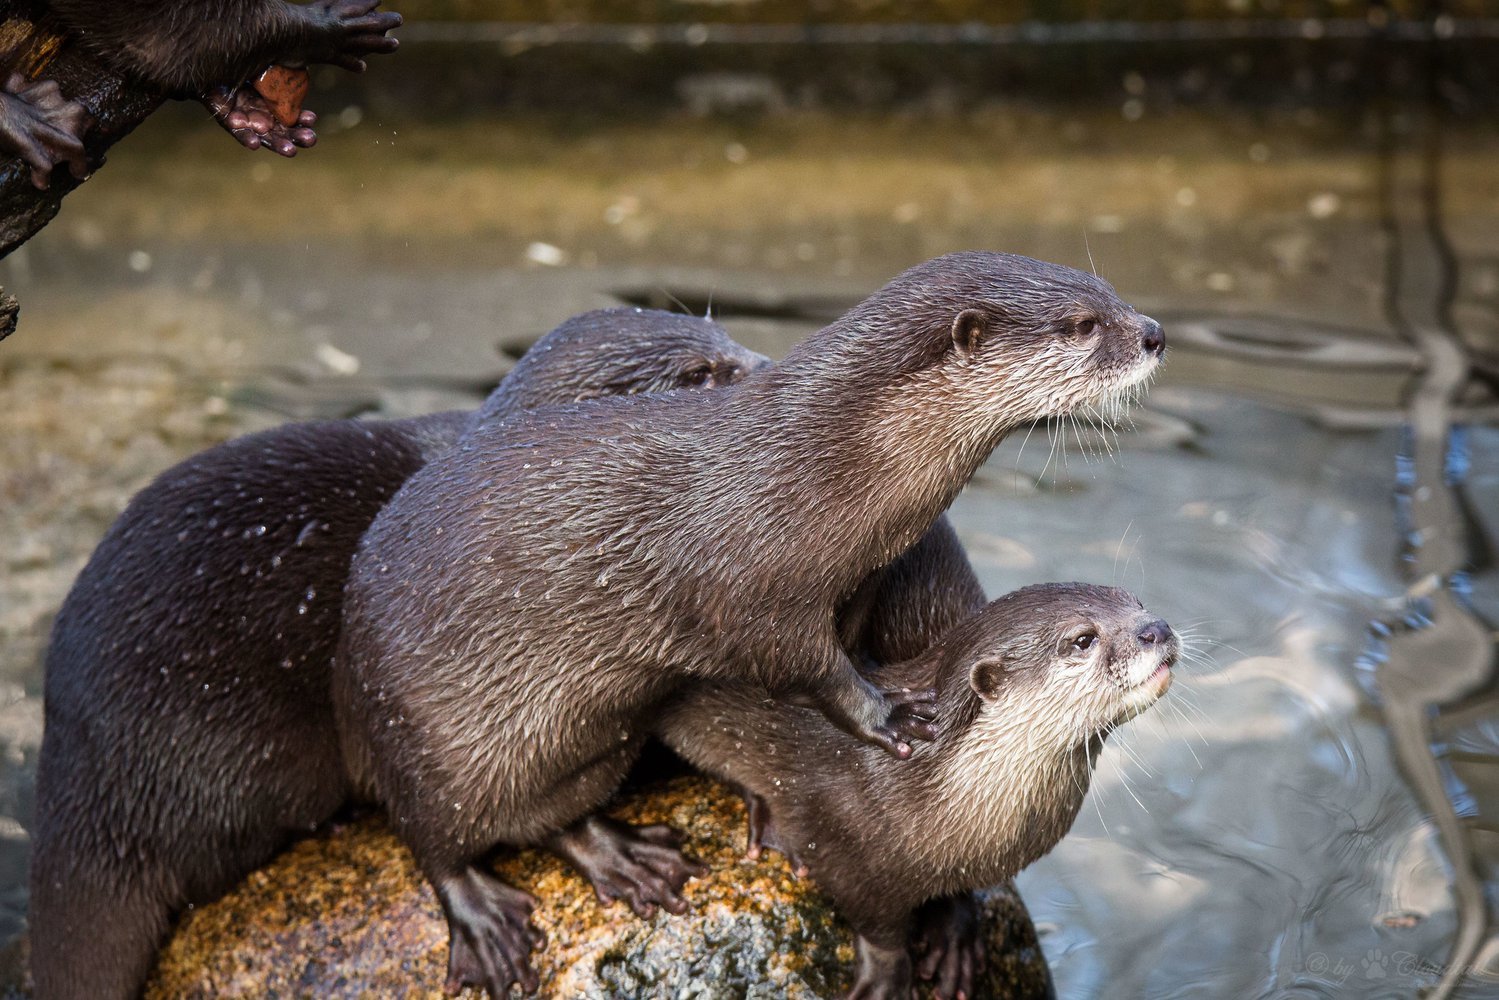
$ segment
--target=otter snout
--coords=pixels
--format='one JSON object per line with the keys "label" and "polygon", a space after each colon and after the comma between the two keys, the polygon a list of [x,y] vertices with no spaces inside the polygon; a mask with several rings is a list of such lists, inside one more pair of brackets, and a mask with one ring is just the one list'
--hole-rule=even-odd
{"label": "otter snout", "polygon": [[1166,347],[1164,331],[1160,323],[1150,317],[1141,317],[1141,342],[1143,353],[1160,359],[1164,354]]}
{"label": "otter snout", "polygon": [[1141,629],[1138,634],[1139,641],[1146,646],[1163,646],[1173,638],[1174,634],[1168,623],[1161,619],[1157,619]]}

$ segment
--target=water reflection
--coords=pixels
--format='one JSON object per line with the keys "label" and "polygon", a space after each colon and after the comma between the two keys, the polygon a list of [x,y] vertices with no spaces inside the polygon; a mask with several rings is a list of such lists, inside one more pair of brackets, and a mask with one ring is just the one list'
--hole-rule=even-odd
{"label": "water reflection", "polygon": [[[1390,87],[1381,103],[1381,219],[1388,243],[1386,306],[1393,329],[1419,352],[1424,370],[1413,378],[1406,395],[1407,422],[1396,482],[1400,566],[1407,588],[1397,617],[1376,623],[1375,680],[1399,764],[1436,825],[1450,870],[1458,926],[1448,956],[1437,968],[1440,978],[1431,996],[1449,997],[1475,969],[1475,959],[1489,934],[1489,915],[1480,865],[1469,824],[1499,818],[1499,802],[1474,789],[1494,789],[1495,779],[1476,772],[1499,768],[1499,745],[1491,745],[1487,754],[1470,748],[1463,760],[1473,786],[1465,786],[1435,747],[1445,711],[1464,704],[1465,727],[1482,730],[1499,703],[1474,696],[1493,684],[1496,668],[1494,632],[1471,608],[1467,573],[1480,561],[1471,547],[1482,531],[1464,497],[1469,464],[1464,427],[1454,424],[1453,408],[1470,381],[1472,369],[1464,339],[1455,325],[1452,306],[1459,281],[1458,262],[1443,227],[1440,166],[1442,149],[1441,52],[1436,44],[1397,54],[1384,47],[1379,71]],[[1399,99],[1399,92],[1414,88],[1417,100]]]}

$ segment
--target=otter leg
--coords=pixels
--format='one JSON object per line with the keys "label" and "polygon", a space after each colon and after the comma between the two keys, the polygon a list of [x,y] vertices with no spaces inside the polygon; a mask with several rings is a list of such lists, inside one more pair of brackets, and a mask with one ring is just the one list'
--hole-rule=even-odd
{"label": "otter leg", "polygon": [[912,966],[903,933],[887,939],[883,933],[877,939],[858,933],[855,939],[856,967],[854,984],[845,1000],[911,1000],[913,994]]}
{"label": "otter leg", "polygon": [[686,913],[688,906],[680,891],[689,878],[707,874],[707,867],[680,852],[681,834],[665,825],[635,827],[600,816],[589,816],[549,839],[546,846],[567,860],[591,882],[601,902],[606,904],[622,898],[638,916],[650,920],[659,906],[674,914]]}
{"label": "otter leg", "polygon": [[937,734],[935,719],[936,693],[931,689],[912,690],[903,688],[882,692],[862,676],[847,657],[839,651],[837,668],[803,690],[806,697],[836,725],[854,737],[883,749],[900,759],[909,758],[911,751],[910,740],[933,740]]}
{"label": "otter leg", "polygon": [[28,83],[20,73],[11,73],[0,90],[0,150],[18,156],[30,167],[33,186],[43,190],[49,188],[51,171],[57,166],[66,163],[74,177],[81,179],[88,176],[90,169],[82,138],[94,120],[83,105],[64,98],[55,79]]}
{"label": "otter leg", "polygon": [[173,904],[179,902],[161,872],[133,869],[129,886],[122,883],[120,864],[113,856],[55,857],[52,849],[43,849],[34,857],[30,911],[30,963],[37,997],[78,998],[126,998],[138,995],[166,938]]}
{"label": "otter leg", "polygon": [[450,958],[445,990],[453,996],[469,985],[485,989],[493,1000],[509,998],[511,985],[519,985],[524,993],[535,992],[540,982],[529,960],[531,950],[545,946],[545,936],[530,923],[535,901],[530,895],[512,887],[471,864],[454,874],[432,880],[449,924]]}
{"label": "otter leg", "polygon": [[920,956],[915,969],[922,980],[933,981],[933,996],[939,1000],[965,1000],[974,996],[974,979],[983,972],[986,963],[981,934],[982,924],[978,902],[972,894],[960,893],[928,901],[917,911],[912,939],[913,952]]}

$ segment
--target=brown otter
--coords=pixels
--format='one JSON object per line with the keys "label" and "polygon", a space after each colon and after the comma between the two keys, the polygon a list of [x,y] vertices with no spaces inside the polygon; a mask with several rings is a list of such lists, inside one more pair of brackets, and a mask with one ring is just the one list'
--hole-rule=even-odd
{"label": "brown otter", "polygon": [[[846,650],[864,661],[866,675],[876,675],[881,666],[911,660],[913,666],[927,661],[915,659],[951,628],[981,612],[988,599],[948,519],[942,516],[909,551],[863,583],[839,614],[839,632]],[[917,974],[933,983],[933,996],[942,1000],[973,996],[974,981],[986,963],[978,901],[968,892],[936,897],[919,907],[912,921],[912,952],[918,957]],[[748,817],[747,856],[757,859],[766,845],[784,852],[800,876],[811,871],[795,846],[776,840],[770,806],[750,788],[742,786]],[[899,679],[914,690],[936,687],[936,671],[923,675],[908,667]]]}
{"label": "brown otter", "polygon": [[1086,404],[1120,404],[1154,371],[1165,345],[1160,326],[1122,302],[1106,282],[1079,271],[1004,253],[951,254],[911,269],[769,367],[716,392],[601,400],[535,412],[477,429],[407,482],[366,533],[351,569],[334,684],[346,752],[435,886],[450,926],[449,986],[480,985],[499,998],[515,983],[532,990],[530,898],[487,873],[478,862],[498,844],[545,844],[607,799],[634,758],[656,707],[688,681],[747,680],[815,705],[841,728],[900,757],[910,755],[909,740],[933,737],[929,692],[883,692],[861,676],[840,643],[835,614],[864,580],[920,539],[1006,432]]}
{"label": "brown otter", "polygon": [[1168,687],[1179,644],[1169,628],[1124,590],[1078,584],[1045,584],[1007,594],[952,630],[920,656],[880,672],[883,683],[922,682],[936,674],[942,733],[902,765],[848,736],[815,711],[780,706],[769,689],[751,684],[706,684],[687,689],[659,715],[655,734],[694,765],[750,790],[771,805],[776,839],[810,864],[814,878],[856,930],[857,974],[850,998],[893,1000],[911,996],[912,969],[907,947],[914,910],[936,898],[997,884],[1049,851],[1072,826],[1103,740],[1118,725],[1149,707]]}
{"label": "brown otter", "polygon": [[[391,422],[348,420],[288,425],[227,442],[171,468],[138,494],[109,530],[75,583],[55,622],[45,669],[45,729],[38,772],[30,916],[33,970],[40,997],[124,997],[138,992],[174,912],[220,895],[294,836],[330,818],[350,795],[330,704],[329,675],[349,561],[360,536],[404,479],[452,443],[477,415],[448,413]],[[765,359],[737,344],[714,322],[649,310],[612,308],[576,317],[541,339],[486,402],[480,414],[491,419],[550,402],[732,382]],[[643,845],[595,822],[572,836],[651,859],[666,830],[642,830]],[[682,862],[662,845],[675,872]]]}

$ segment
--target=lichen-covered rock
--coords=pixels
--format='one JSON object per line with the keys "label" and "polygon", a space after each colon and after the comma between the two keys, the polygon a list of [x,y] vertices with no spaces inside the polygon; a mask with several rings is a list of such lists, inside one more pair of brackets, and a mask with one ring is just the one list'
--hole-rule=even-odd
{"label": "lichen-covered rock", "polygon": [[[601,907],[589,886],[561,861],[534,850],[507,855],[496,866],[503,877],[539,898],[535,921],[548,937],[548,946],[534,957],[544,997],[822,998],[838,996],[848,988],[853,955],[850,932],[809,880],[797,881],[779,855],[752,862],[742,858],[743,809],[738,799],[718,784],[695,778],[680,778],[624,800],[614,814],[635,823],[669,823],[685,833],[689,850],[713,869],[687,887],[692,913],[641,921],[619,903]],[[150,999],[199,997],[441,997],[446,963],[446,929],[437,901],[409,855],[378,819],[371,818],[299,843],[224,899],[187,915],[160,960],[147,994]],[[1050,977],[1030,920],[1018,896],[1008,887],[987,893],[986,912],[991,951],[983,997],[1050,997]]]}

